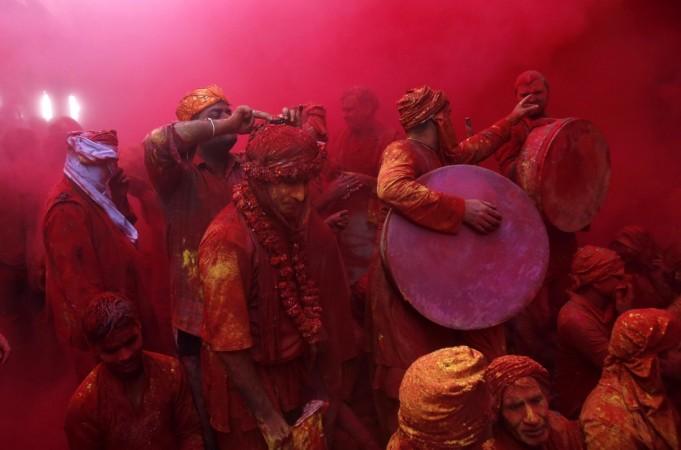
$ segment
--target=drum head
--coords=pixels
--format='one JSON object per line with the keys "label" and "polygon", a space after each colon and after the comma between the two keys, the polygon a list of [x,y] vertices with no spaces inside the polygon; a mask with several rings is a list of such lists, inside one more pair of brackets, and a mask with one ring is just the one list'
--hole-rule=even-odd
{"label": "drum head", "polygon": [[419,181],[436,191],[465,198],[486,200],[496,205],[503,217],[501,227],[488,235],[481,235],[464,224],[456,235],[435,232],[415,224],[393,210],[386,219],[381,242],[382,257],[394,282],[404,298],[421,314],[433,322],[446,327],[463,330],[484,328],[500,324],[520,312],[536,295],[542,284],[548,263],[549,251],[547,234],[541,217],[530,198],[520,187],[501,175],[478,166],[459,165],[440,168],[421,177]]}
{"label": "drum head", "polygon": [[[543,148],[537,156],[544,155],[537,185],[537,199],[544,215],[557,229],[567,232],[575,232],[583,229],[590,224],[604,202],[608,190],[610,178],[610,159],[608,146],[602,134],[588,120],[569,118],[558,121],[546,126],[551,128],[541,144]],[[541,133],[541,127],[532,131],[526,143],[532,143],[533,132]]]}

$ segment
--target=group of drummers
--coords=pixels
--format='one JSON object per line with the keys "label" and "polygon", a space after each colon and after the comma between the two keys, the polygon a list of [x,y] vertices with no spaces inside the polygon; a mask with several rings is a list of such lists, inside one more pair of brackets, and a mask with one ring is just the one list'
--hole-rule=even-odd
{"label": "group of drummers", "polygon": [[[376,449],[411,450],[440,449],[679,449],[678,383],[681,378],[680,338],[681,248],[660,249],[646,229],[625,226],[607,247],[578,246],[576,233],[586,231],[606,198],[610,176],[610,153],[604,137],[588,119],[548,117],[549,84],[541,73],[528,70],[517,77],[514,90],[517,104],[505,118],[459,142],[455,134],[448,95],[427,85],[408,90],[396,103],[403,134],[392,131],[377,121],[378,100],[368,88],[351,88],[341,99],[346,128],[335,137],[327,133],[325,107],[311,103],[285,109],[276,117],[246,106],[232,108],[221,89],[214,85],[188,92],[176,109],[177,121],[150,131],[139,151],[147,172],[138,176],[156,192],[152,200],[164,214],[164,231],[136,211],[128,198],[131,182],[118,165],[118,142],[115,130],[69,132],[64,176],[49,196],[42,226],[45,251],[45,288],[50,320],[82,380],[67,408],[65,427],[70,449]],[[139,262],[144,240],[164,233],[164,255],[155,255],[151,266]],[[169,326],[160,319],[158,302],[169,303],[174,341],[169,347],[162,336]],[[249,135],[244,154],[230,154],[239,134]],[[169,288],[162,292],[150,272],[166,272]],[[476,165],[495,156],[499,172]],[[169,298],[153,299],[156,294],[169,291]]]}

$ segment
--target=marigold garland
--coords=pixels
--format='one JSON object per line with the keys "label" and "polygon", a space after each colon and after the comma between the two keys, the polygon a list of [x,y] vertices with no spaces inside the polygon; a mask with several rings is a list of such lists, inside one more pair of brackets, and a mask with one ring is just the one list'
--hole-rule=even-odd
{"label": "marigold garland", "polygon": [[244,182],[234,186],[233,197],[235,204],[245,219],[249,227],[255,234],[260,244],[264,247],[270,258],[270,264],[277,270],[278,278],[276,284],[278,295],[283,307],[287,314],[294,322],[297,328],[305,340],[310,344],[319,343],[322,326],[321,317],[320,292],[314,281],[307,276],[306,260],[302,245],[298,242],[293,242],[290,247],[290,255],[288,243],[276,229],[270,218],[258,203],[248,184]]}

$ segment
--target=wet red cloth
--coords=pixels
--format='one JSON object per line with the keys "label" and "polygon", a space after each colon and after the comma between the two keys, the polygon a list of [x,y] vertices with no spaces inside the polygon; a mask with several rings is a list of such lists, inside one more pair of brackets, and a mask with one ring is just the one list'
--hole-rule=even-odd
{"label": "wet red cloth", "polygon": [[85,378],[72,397],[66,413],[65,429],[71,450],[199,450],[204,448],[199,422],[183,370],[178,360],[169,356],[148,352],[144,352],[144,379],[145,387],[140,405],[136,406],[131,403],[124,389],[123,383],[100,364]]}
{"label": "wet red cloth", "polygon": [[[151,317],[140,266],[140,256],[136,248],[113,222],[103,210],[69,180],[65,178],[54,188],[47,201],[47,210],[43,220],[43,234],[46,253],[46,296],[57,335],[64,341],[81,350],[88,349],[80,328],[80,314],[95,295],[104,291],[120,292],[137,304],[143,319]],[[153,325],[147,329],[155,329]]]}
{"label": "wet red cloth", "polygon": [[369,176],[376,177],[379,171],[382,152],[392,142],[398,139],[400,134],[375,122],[360,133],[347,128],[343,129],[339,134],[331,139],[329,145],[329,152],[330,158],[336,168],[342,171],[347,171],[361,173]]}
{"label": "wet red cloth", "polygon": [[[405,371],[415,359],[436,349],[464,344],[479,350],[490,359],[505,353],[505,339],[502,327],[464,333],[439,326],[427,320],[417,312],[405,301],[389,278],[380,256],[376,256],[369,273],[369,301],[371,313],[372,344],[375,368],[373,387],[381,391],[389,398],[397,399],[399,386]],[[416,181],[418,177],[445,164],[464,163],[474,164],[478,162],[478,155],[483,154],[492,146],[498,146],[508,138],[509,126],[508,121],[502,121],[474,136],[463,141],[445,155],[445,160],[440,159],[437,152],[416,141],[404,140],[393,142],[384,152],[377,187],[378,196],[389,206],[418,224],[442,232],[455,233],[462,222],[465,208],[464,199],[432,191]],[[381,413],[383,424],[394,423],[393,417],[397,412],[394,405]]]}
{"label": "wet red cloth", "polygon": [[[303,359],[308,347],[295,325],[283,308],[275,287],[277,273],[270,263],[268,254],[245,224],[244,219],[235,206],[230,204],[215,219],[208,228],[200,247],[199,265],[205,301],[205,319],[201,334],[205,344],[203,353],[204,373],[204,388],[211,424],[218,432],[243,435],[248,443],[248,431],[255,430],[256,422],[236,388],[230,385],[225,367],[217,353],[249,349],[260,376],[260,380],[276,408],[283,412],[290,412],[303,405],[306,399],[303,390],[304,380],[312,375],[304,368]],[[356,356],[359,350],[353,339],[353,325],[350,309],[350,296],[341,259],[333,234],[313,211],[307,223],[305,252],[307,257],[308,276],[314,280],[321,291],[320,295],[323,327],[326,333],[320,352],[323,379],[333,398],[340,390],[340,364]]]}
{"label": "wet red cloth", "polygon": [[167,237],[170,265],[172,321],[174,327],[196,336],[200,335],[203,310],[200,294],[197,260],[198,245],[209,223],[221,209],[231,201],[233,186],[242,179],[242,172],[236,160],[231,160],[224,174],[215,173],[196,155],[196,147],[187,146],[175,131],[172,123],[153,131],[144,139],[145,163],[151,181],[161,200],[166,217]]}
{"label": "wet red cloth", "polygon": [[585,399],[598,382],[603,364],[606,357],[610,335],[616,316],[614,305],[610,305],[603,311],[599,309],[587,299],[572,292],[569,302],[564,305],[559,314],[557,326],[558,344],[556,359],[555,379],[556,407],[564,415],[569,418],[576,418]]}
{"label": "wet red cloth", "polygon": [[623,313],[614,326],[603,373],[597,386],[585,402],[580,419],[588,448],[596,450],[617,449],[623,450],[652,449],[678,449],[681,424],[678,413],[669,401],[660,373],[658,355],[677,346],[681,335],[681,328],[677,320],[667,311],[656,309],[635,309]]}

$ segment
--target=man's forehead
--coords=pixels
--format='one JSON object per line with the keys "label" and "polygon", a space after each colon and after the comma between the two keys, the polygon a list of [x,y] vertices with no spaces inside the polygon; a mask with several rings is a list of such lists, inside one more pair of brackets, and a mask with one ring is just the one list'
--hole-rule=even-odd
{"label": "man's forehead", "polygon": [[135,323],[131,323],[110,332],[101,342],[101,347],[106,348],[111,348],[116,347],[123,344],[128,340],[137,334],[138,328]]}
{"label": "man's forehead", "polygon": [[527,82],[523,82],[518,85],[518,91],[536,90],[545,88],[545,84],[543,80],[538,78],[533,78],[535,79],[528,80]]}

